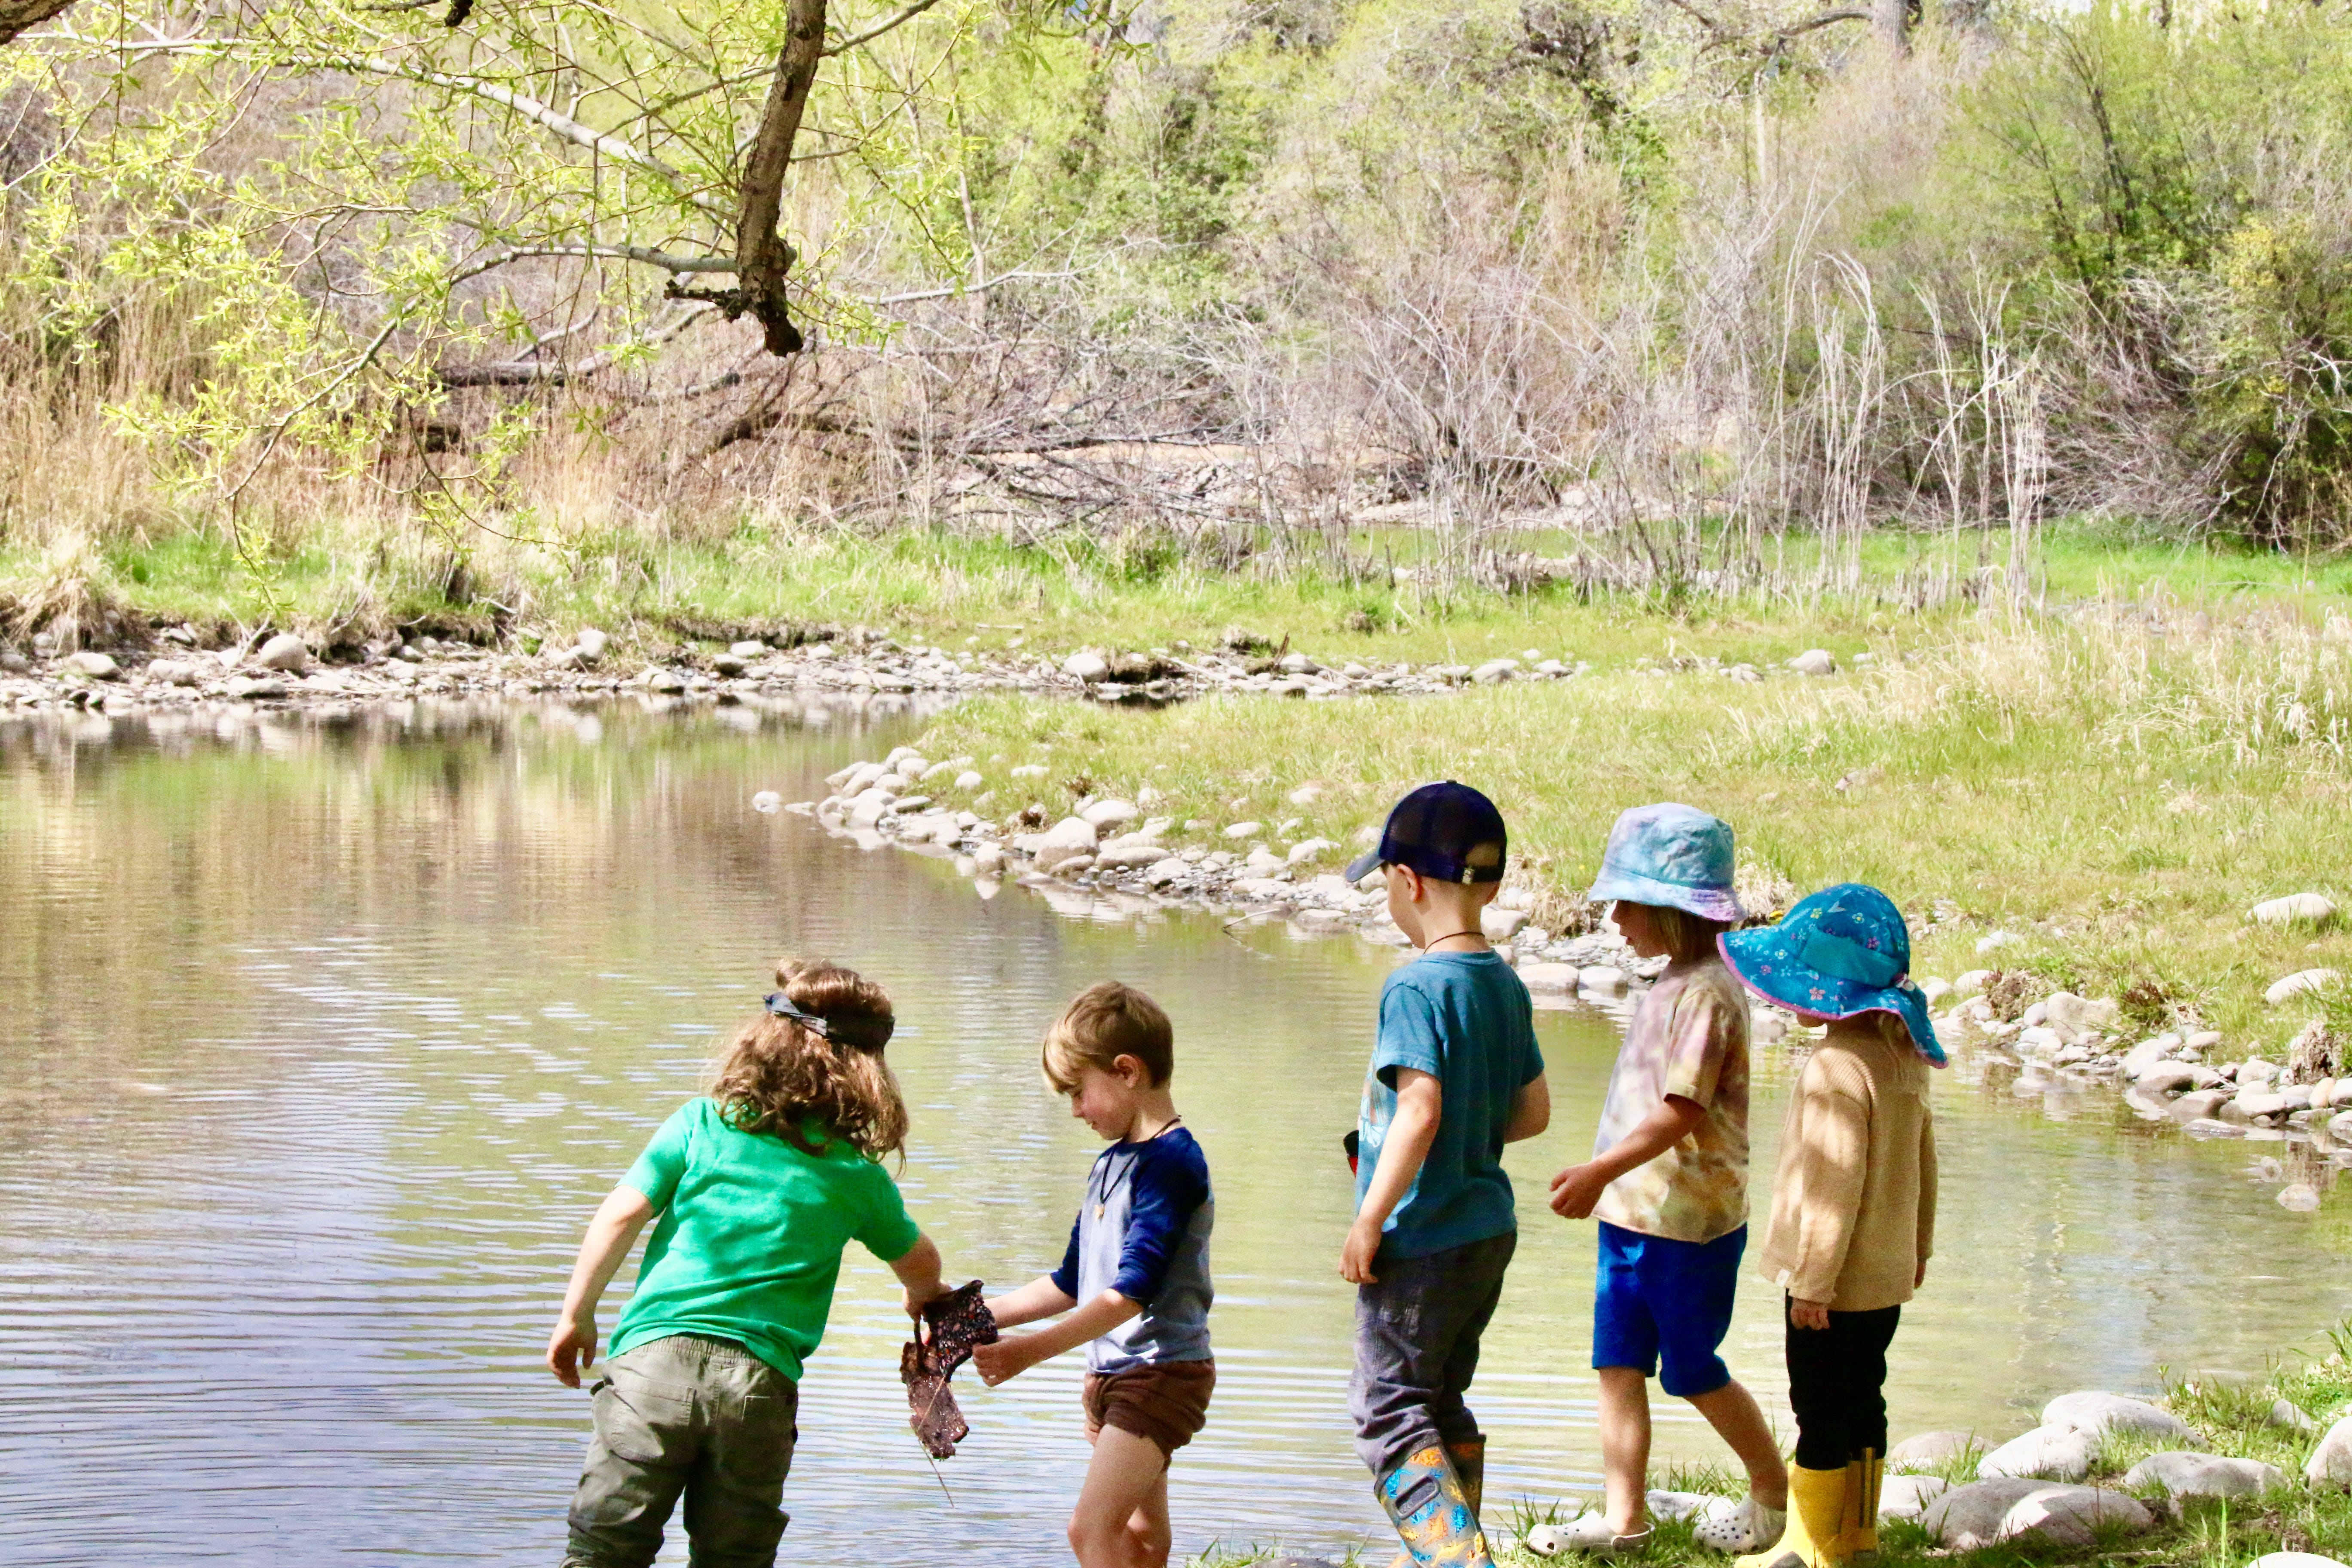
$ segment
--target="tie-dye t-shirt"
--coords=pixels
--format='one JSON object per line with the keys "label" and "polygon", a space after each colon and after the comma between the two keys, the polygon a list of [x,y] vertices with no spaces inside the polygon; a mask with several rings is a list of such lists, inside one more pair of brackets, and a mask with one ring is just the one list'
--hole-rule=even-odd
{"label": "tie-dye t-shirt", "polygon": [[1710,1242],[1740,1227],[1748,1218],[1749,1005],[1738,982],[1717,957],[1671,965],[1643,999],[1623,1043],[1611,1079],[1595,1143],[1596,1156],[1624,1139],[1671,1094],[1704,1106],[1706,1113],[1691,1133],[1664,1153],[1611,1183],[1595,1206],[1594,1217],[1630,1231],[1693,1243]]}

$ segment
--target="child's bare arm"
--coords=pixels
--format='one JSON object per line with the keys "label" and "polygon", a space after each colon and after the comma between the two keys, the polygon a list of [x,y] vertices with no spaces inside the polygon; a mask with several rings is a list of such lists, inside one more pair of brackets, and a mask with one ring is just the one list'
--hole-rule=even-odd
{"label": "child's bare arm", "polygon": [[625,1258],[641,1229],[656,1211],[650,1200],[632,1187],[621,1186],[609,1194],[589,1224],[576,1258],[559,1320],[551,1337],[545,1361],[553,1375],[567,1386],[579,1387],[581,1369],[593,1363],[599,1338],[594,1315],[602,1295]]}
{"label": "child's bare arm", "polygon": [[1395,1088],[1397,1104],[1381,1150],[1379,1161],[1344,1247],[1339,1270],[1343,1279],[1357,1284],[1378,1282],[1370,1269],[1386,1221],[1414,1182],[1436,1137],[1444,1104],[1440,1082],[1434,1076],[1416,1069],[1399,1068]]}
{"label": "child's bare arm", "polygon": [[[1101,1336],[1142,1313],[1143,1305],[1114,1290],[1106,1290],[1052,1326],[1031,1333],[1009,1335],[974,1349],[972,1360],[984,1383],[993,1387],[1033,1365]],[[1032,1285],[1018,1295],[1035,1289]]]}
{"label": "child's bare arm", "polygon": [[1551,1180],[1550,1205],[1554,1212],[1569,1219],[1589,1217],[1605,1188],[1619,1177],[1657,1157],[1690,1134],[1703,1121],[1706,1108],[1683,1096],[1670,1095],[1616,1145],[1584,1163],[1563,1170]]}
{"label": "child's bare arm", "polygon": [[1548,1129],[1551,1108],[1547,1077],[1540,1075],[1515,1092],[1504,1134],[1505,1142],[1515,1142],[1538,1136]]}
{"label": "child's bare arm", "polygon": [[916,1243],[908,1251],[888,1265],[903,1287],[905,1307],[910,1317],[917,1316],[923,1304],[946,1292],[947,1288],[942,1279],[942,1260],[935,1243],[927,1235],[919,1235]]}
{"label": "child's bare arm", "polygon": [[989,1299],[985,1303],[999,1328],[1018,1326],[1066,1311],[1076,1305],[1076,1300],[1060,1288],[1050,1274],[999,1297]]}

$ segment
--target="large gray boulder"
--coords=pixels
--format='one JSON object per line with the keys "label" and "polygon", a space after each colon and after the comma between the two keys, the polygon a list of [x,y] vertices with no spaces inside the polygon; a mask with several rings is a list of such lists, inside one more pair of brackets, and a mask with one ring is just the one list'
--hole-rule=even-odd
{"label": "large gray boulder", "polygon": [[2117,1490],[2064,1484],[2040,1489],[2011,1506],[2001,1523],[2002,1541],[2027,1541],[2077,1547],[2092,1545],[2104,1527],[2131,1534],[2142,1533],[2153,1526],[2153,1517],[2139,1501]]}
{"label": "large gray boulder", "polygon": [[2028,1496],[2044,1489],[2044,1483],[2029,1479],[2001,1478],[1983,1479],[1949,1489],[1927,1506],[1920,1517],[1920,1523],[1946,1547],[1955,1551],[1974,1551],[1997,1544],[2002,1538],[2002,1528],[2011,1509]]}
{"label": "large gray boulder", "polygon": [[2096,1391],[2081,1391],[2059,1396],[2044,1406],[2042,1418],[2045,1426],[2066,1426],[2098,1436],[2112,1431],[2148,1436],[2201,1448],[2203,1441],[2182,1419],[2144,1400]]}
{"label": "large gray boulder", "polygon": [[2284,1483],[2284,1477],[2278,1468],[2254,1460],[2180,1450],[2157,1453],[2137,1464],[2122,1477],[2123,1488],[2136,1491],[2156,1487],[2175,1497],[2255,1497]]}
{"label": "large gray boulder", "polygon": [[2044,1425],[2002,1445],[1980,1459],[1977,1472],[1979,1479],[2042,1479],[2074,1482],[2088,1474],[2097,1442],[2096,1435],[2065,1425]]}

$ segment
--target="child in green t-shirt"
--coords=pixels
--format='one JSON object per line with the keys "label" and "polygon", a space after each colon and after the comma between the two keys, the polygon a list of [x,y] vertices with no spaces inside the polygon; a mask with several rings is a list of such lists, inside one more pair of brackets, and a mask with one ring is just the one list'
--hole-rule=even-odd
{"label": "child in green t-shirt", "polygon": [[588,1226],[545,1361],[559,1381],[574,1387],[597,1350],[596,1303],[648,1219],[659,1218],[593,1394],[594,1435],[570,1514],[566,1568],[646,1568],[660,1550],[664,1524],[683,1493],[695,1559],[770,1564],[788,1518],[779,1504],[794,1443],[798,1377],[824,1331],[845,1245],[854,1238],[888,1264],[903,1285],[909,1314],[943,1291],[939,1251],[910,1220],[880,1156],[902,1150],[908,1118],[896,1079],[881,1056],[894,1019],[887,994],[845,968],[784,961],[765,1013],[741,1026],[720,1061],[711,1090],[672,1114]]}

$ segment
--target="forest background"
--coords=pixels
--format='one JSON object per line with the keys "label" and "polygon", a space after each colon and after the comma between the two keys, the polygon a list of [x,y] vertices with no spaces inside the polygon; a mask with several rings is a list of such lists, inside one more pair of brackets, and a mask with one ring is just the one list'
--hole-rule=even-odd
{"label": "forest background", "polygon": [[2352,216],[2342,174],[2352,113],[2352,22],[2342,5],[1816,5],[1730,0],[936,0],[657,6],[571,0],[176,5],[7,0],[0,63],[0,552],[21,635],[46,622],[68,644],[110,595],[367,635],[437,605],[509,621],[581,603],[623,613],[893,556],[917,579],[1027,557],[1081,579],[1312,579],[1361,601],[1360,616],[1566,583],[1580,595],[1864,590],[1874,536],[1942,542],[1871,593],[1916,604],[2029,591],[2049,523],[2315,559],[2352,521]]}

